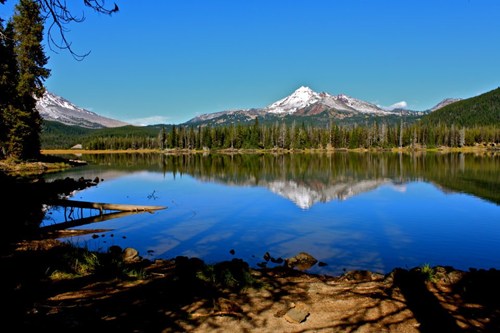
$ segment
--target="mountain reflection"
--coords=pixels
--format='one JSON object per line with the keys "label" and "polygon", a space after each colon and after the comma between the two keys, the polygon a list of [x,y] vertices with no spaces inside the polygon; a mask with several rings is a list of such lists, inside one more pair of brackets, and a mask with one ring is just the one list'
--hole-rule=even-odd
{"label": "mountain reflection", "polygon": [[[113,178],[124,174],[124,169],[128,172],[147,170],[156,172],[173,173],[175,177],[187,174],[204,182],[214,182],[238,186],[260,186],[290,200],[303,209],[307,209],[319,202],[328,202],[334,200],[344,200],[361,193],[373,190],[383,185],[393,185],[404,191],[404,184],[411,181],[422,180],[433,183],[445,191],[464,192],[500,205],[500,154],[494,153],[383,153],[334,152],[336,153],[251,154],[188,154],[180,155],[158,154],[107,154],[85,155],[80,157],[90,162],[91,177],[99,176],[99,172],[107,178]],[[83,170],[71,170],[75,174]]]}

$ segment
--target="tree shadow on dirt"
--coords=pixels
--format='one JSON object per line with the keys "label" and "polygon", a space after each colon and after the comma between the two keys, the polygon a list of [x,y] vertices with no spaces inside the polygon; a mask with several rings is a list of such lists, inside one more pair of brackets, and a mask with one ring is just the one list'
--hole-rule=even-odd
{"label": "tree shadow on dirt", "polygon": [[398,287],[405,298],[407,306],[413,313],[416,319],[420,324],[419,330],[423,333],[440,332],[463,332],[460,328],[453,317],[449,312],[444,309],[436,297],[427,288],[424,278],[420,272],[416,270],[409,270],[398,269],[394,271],[394,285]]}
{"label": "tree shadow on dirt", "polygon": [[419,267],[411,270],[397,269],[393,271],[394,281],[394,286],[398,288],[406,299],[407,306],[413,313],[420,324],[419,331],[423,333],[438,332],[500,332],[500,272],[496,270],[478,270],[472,269],[467,272],[456,270],[451,267],[437,267],[434,272],[434,276],[430,279],[424,275]]}
{"label": "tree shadow on dirt", "polygon": [[[219,331],[235,326],[242,332],[264,332],[278,321],[293,328],[293,332],[334,331],[352,332],[378,330],[396,332],[403,328],[423,332],[497,332],[499,327],[499,286],[500,276],[498,271],[471,271],[463,274],[451,284],[447,284],[451,289],[441,294],[429,288],[439,284],[430,284],[418,270],[395,270],[390,275],[374,278],[369,272],[346,275],[338,278],[314,276],[284,267],[254,271],[241,258],[208,266],[201,259],[181,257],[156,262],[140,261],[134,264],[137,269],[144,268],[148,277],[138,279],[108,272],[69,279],[51,280],[48,275],[60,265],[57,261],[69,249],[59,246],[44,250],[34,249],[2,257],[1,263],[6,279],[1,288],[5,322],[20,331],[87,332],[94,329],[125,332],[162,332]],[[311,317],[303,324],[286,324],[284,316],[290,304],[301,302],[311,305]],[[321,299],[335,304],[330,309],[337,313],[328,313],[313,304]],[[329,319],[313,324],[314,317],[323,314]],[[343,301],[352,303],[342,311]]]}
{"label": "tree shadow on dirt", "polygon": [[[260,288],[251,277],[248,265],[241,260],[236,259],[211,266],[196,258],[179,257],[170,261],[162,261],[157,265],[148,261],[144,261],[147,279],[136,279],[110,274],[94,275],[54,281],[47,276],[60,264],[56,261],[68,250],[56,245],[53,249],[43,250],[25,251],[9,257],[3,255],[1,263],[9,277],[2,287],[2,300],[6,322],[21,331],[84,332],[95,329],[124,332],[187,332],[206,322],[207,327],[217,329],[217,322],[208,319],[218,316],[232,317],[236,320],[245,320],[252,326],[252,320],[240,306],[252,302],[242,288]],[[282,285],[274,289],[269,304],[279,300],[288,293],[286,286]],[[305,298],[306,294],[297,294],[297,298]],[[140,268],[141,262],[134,267]]]}
{"label": "tree shadow on dirt", "polygon": [[453,292],[460,297],[464,304],[460,309],[460,314],[465,318],[470,318],[480,322],[484,329],[480,332],[500,332],[500,271],[493,269],[488,270],[480,269],[470,269],[453,287]]}

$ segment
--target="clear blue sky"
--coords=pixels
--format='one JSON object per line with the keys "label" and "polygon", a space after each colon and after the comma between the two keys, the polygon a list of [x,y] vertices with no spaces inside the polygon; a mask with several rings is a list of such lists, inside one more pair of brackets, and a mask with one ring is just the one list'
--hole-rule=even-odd
{"label": "clear blue sky", "polygon": [[[55,53],[46,48],[52,75],[45,83],[48,90],[101,115],[137,124],[166,123],[181,123],[199,114],[238,108],[263,107],[289,94],[302,85],[333,94],[342,93],[384,106],[403,101],[413,110],[426,110],[447,97],[468,98],[500,87],[500,0],[264,0],[209,0],[133,1],[116,0],[121,10],[110,17],[86,11],[86,22],[71,25],[67,35],[78,53],[92,52],[85,60],[78,62],[67,52]],[[0,16],[4,17],[10,6],[17,1],[7,0],[7,4],[0,7]]]}

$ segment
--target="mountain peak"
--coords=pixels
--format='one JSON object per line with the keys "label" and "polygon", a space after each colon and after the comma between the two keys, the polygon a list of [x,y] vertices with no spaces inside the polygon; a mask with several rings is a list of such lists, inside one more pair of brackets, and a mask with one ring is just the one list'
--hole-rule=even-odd
{"label": "mountain peak", "polygon": [[295,90],[294,94],[307,93],[314,93],[314,91],[310,88],[306,86],[300,86],[299,88]]}
{"label": "mountain peak", "polygon": [[321,100],[321,96],[308,87],[302,86],[297,89],[290,95],[268,106],[266,110],[271,113],[284,114],[289,114],[293,113],[299,109],[306,107]]}

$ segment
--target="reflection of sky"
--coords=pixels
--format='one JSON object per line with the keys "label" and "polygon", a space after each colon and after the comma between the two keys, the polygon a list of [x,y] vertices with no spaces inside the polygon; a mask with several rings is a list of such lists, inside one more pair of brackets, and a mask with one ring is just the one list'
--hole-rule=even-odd
{"label": "reflection of sky", "polygon": [[337,274],[343,269],[366,269],[383,272],[389,271],[395,267],[412,267],[425,263],[454,266],[458,268],[479,267],[500,267],[500,257],[490,255],[500,250],[500,207],[471,196],[462,194],[445,194],[434,186],[424,182],[415,182],[397,186],[387,183],[342,201],[336,200],[316,204],[305,211],[289,200],[263,187],[242,187],[200,182],[187,175],[173,177],[171,173],[165,174],[142,172],[103,182],[75,195],[74,200],[169,206],[166,210],[135,215],[87,226],[86,228],[115,229],[96,239],[87,236],[70,240],[90,247],[103,248],[115,244],[125,247],[129,246],[137,248],[142,256],[168,258],[182,255],[199,257],[209,262],[231,259],[230,249],[237,251],[234,257],[241,258],[254,265],[261,261],[265,251],[276,257],[289,257],[304,251],[329,264],[325,268],[313,267],[312,272]]}

